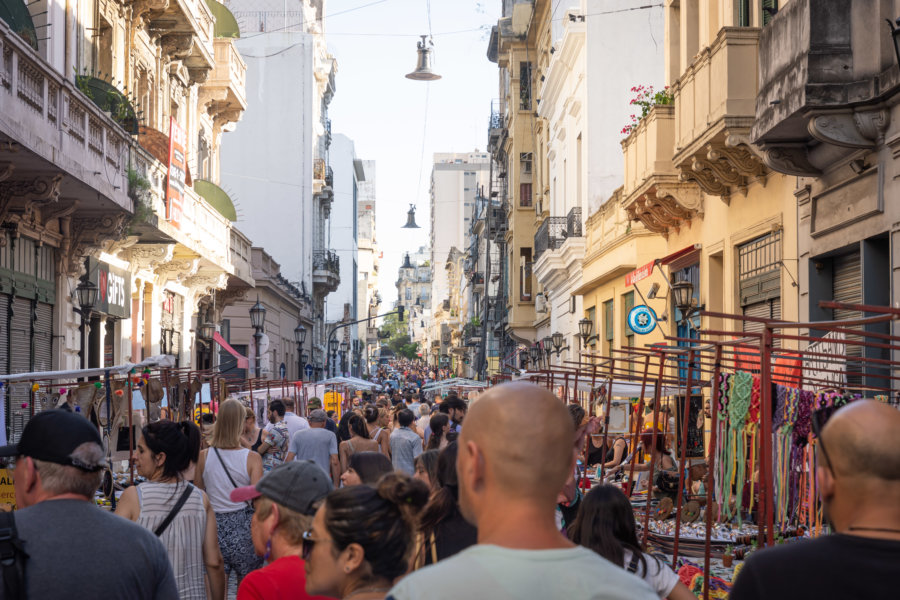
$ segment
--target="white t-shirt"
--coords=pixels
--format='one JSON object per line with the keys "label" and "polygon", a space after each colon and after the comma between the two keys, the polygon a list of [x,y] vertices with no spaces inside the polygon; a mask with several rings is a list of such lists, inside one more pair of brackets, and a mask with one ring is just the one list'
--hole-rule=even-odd
{"label": "white t-shirt", "polygon": [[[659,598],[667,598],[672,591],[679,580],[678,575],[668,566],[649,554],[643,554],[647,564],[646,573],[640,561],[638,561],[635,574],[643,578],[656,592]],[[634,554],[629,550],[625,548],[624,553],[624,566],[627,570]]]}
{"label": "white t-shirt", "polygon": [[[299,416],[292,412],[285,412],[284,421],[287,426],[290,438],[293,439],[294,435],[299,431],[309,429],[310,427],[307,419],[303,417]],[[267,432],[271,432],[273,425],[270,421],[263,429]]]}
{"label": "white t-shirt", "polygon": [[490,545],[476,545],[438,563],[415,572],[405,577],[388,593],[386,600],[458,600],[462,598],[489,598],[494,600],[656,600],[657,596],[647,583],[582,546],[563,549],[541,550],[519,550]]}

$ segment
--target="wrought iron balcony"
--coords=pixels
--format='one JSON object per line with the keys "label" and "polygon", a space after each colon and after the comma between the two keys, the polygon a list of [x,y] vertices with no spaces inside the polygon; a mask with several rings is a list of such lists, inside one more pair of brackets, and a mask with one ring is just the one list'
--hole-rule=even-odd
{"label": "wrought iron balcony", "polygon": [[548,217],[540,225],[535,235],[534,242],[534,247],[535,251],[534,256],[536,262],[544,252],[548,250],[556,250],[562,246],[567,236],[567,229],[568,217]]}
{"label": "wrought iron balcony", "polygon": [[583,237],[582,220],[582,211],[581,207],[574,207],[569,212],[566,218],[567,225],[566,226],[566,237]]}
{"label": "wrought iron balcony", "polygon": [[330,292],[336,290],[340,282],[340,261],[338,256],[335,252],[328,250],[318,250],[313,252],[313,282],[314,286],[318,285],[323,287]]}

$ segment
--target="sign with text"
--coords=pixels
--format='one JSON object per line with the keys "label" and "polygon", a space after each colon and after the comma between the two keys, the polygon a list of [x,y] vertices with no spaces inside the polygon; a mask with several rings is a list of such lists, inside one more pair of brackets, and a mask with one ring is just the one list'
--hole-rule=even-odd
{"label": "sign with text", "polygon": [[0,505],[8,505],[11,509],[15,510],[16,506],[15,491],[13,483],[12,471],[9,469],[0,469]]}
{"label": "sign with text", "polygon": [[131,277],[127,271],[97,260],[90,257],[89,262],[89,279],[98,286],[99,290],[96,311],[115,317],[124,319],[131,318]]}
{"label": "sign with text", "polygon": [[169,161],[167,173],[166,218],[175,228],[180,228],[184,199],[184,190],[186,178],[186,159],[185,155],[186,135],[184,130],[174,117],[170,117],[169,146]]}
{"label": "sign with text", "polygon": [[803,370],[802,374],[808,388],[814,390],[840,389],[846,386],[847,382],[846,378],[847,360],[838,356],[846,355],[845,333],[832,331],[823,336],[820,340],[809,345],[806,350],[806,358],[803,363]]}
{"label": "sign with text", "polygon": [[655,261],[652,261],[644,265],[627,274],[626,275],[625,280],[626,286],[630,286],[650,276],[654,267]]}

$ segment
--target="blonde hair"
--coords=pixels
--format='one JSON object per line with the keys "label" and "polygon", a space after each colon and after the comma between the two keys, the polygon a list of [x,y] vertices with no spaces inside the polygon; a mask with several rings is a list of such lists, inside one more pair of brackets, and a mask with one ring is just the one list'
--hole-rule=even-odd
{"label": "blonde hair", "polygon": [[312,527],[313,517],[301,514],[282,505],[265,496],[261,496],[256,502],[255,515],[260,521],[267,519],[272,513],[273,506],[277,504],[279,511],[279,520],[276,530],[286,541],[290,546],[299,546],[303,540],[303,533]]}
{"label": "blonde hair", "polygon": [[229,399],[220,404],[217,419],[208,436],[209,446],[227,449],[232,449],[240,446],[240,438],[243,431],[245,421],[247,417],[244,405],[236,399]]}
{"label": "blonde hair", "polygon": [[245,420],[250,419],[256,419],[256,415],[255,414],[251,408],[247,406],[244,407],[245,413]]}

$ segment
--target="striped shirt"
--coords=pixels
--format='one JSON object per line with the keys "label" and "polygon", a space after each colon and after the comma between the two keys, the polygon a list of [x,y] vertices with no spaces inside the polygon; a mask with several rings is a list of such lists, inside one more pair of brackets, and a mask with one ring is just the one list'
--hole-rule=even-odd
{"label": "striped shirt", "polygon": [[[172,567],[179,596],[183,600],[206,600],[205,577],[205,566],[202,553],[206,524],[206,512],[203,501],[203,495],[199,488],[195,488],[179,512],[160,537],[165,548]],[[164,483],[147,481],[137,486],[140,514],[137,523],[152,532],[168,515],[184,491],[184,482],[177,483]]]}

